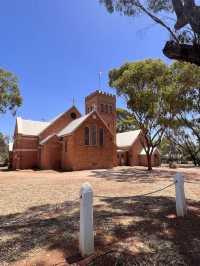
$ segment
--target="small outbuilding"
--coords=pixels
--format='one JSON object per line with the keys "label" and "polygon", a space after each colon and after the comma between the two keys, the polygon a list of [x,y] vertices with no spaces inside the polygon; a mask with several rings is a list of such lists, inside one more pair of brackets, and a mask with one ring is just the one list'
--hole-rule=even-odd
{"label": "small outbuilding", "polygon": [[[143,137],[141,133],[141,130],[135,130],[126,132],[120,133],[118,133],[116,137],[117,147],[117,163],[118,165],[137,166],[147,166],[147,157],[144,149],[141,143]],[[152,166],[159,166],[160,164],[160,154],[158,149],[156,148],[153,153],[152,158]]]}

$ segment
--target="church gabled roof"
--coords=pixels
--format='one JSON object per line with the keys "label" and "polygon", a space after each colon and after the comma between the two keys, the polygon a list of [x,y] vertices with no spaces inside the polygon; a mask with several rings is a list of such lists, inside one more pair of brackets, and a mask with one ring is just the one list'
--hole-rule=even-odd
{"label": "church gabled roof", "polygon": [[65,114],[69,112],[73,109],[75,108],[77,112],[81,115],[79,111],[76,107],[77,106],[72,105],[74,106],[70,107],[67,111],[61,113],[51,120],[49,122],[48,126],[41,131],[40,134],[42,133],[55,122]]}
{"label": "church gabled roof", "polygon": [[54,134],[52,134],[46,137],[46,138],[39,142],[41,143],[38,144],[43,145],[47,142],[53,137],[56,135]]}
{"label": "church gabled roof", "polygon": [[73,132],[81,126],[83,122],[87,120],[92,114],[95,114],[102,122],[108,130],[112,136],[112,133],[99,114],[94,110],[89,113],[79,118],[74,120],[71,122],[63,129],[56,135],[59,137],[61,137],[72,134]]}
{"label": "church gabled roof", "polygon": [[18,116],[16,121],[18,133],[23,135],[30,136],[38,136],[51,125],[66,113],[75,108],[80,115],[80,113],[75,106],[73,106],[66,111],[60,114],[51,120],[47,122],[48,121],[37,121],[24,119]]}
{"label": "church gabled roof", "polygon": [[139,135],[141,131],[142,130],[132,130],[134,131],[130,131],[121,133],[117,133],[116,138],[117,147],[120,148],[127,148],[131,147],[136,140]]}
{"label": "church gabled roof", "polygon": [[91,114],[95,112],[93,111],[89,113],[88,114],[83,116],[79,118],[74,120],[71,122],[63,129],[56,135],[59,137],[60,137],[71,134],[72,133],[73,133]]}
{"label": "church gabled roof", "polygon": [[35,121],[23,119],[21,117],[17,117],[17,129],[19,134],[30,136],[38,136],[41,131],[46,128],[49,124],[49,122],[39,121]]}

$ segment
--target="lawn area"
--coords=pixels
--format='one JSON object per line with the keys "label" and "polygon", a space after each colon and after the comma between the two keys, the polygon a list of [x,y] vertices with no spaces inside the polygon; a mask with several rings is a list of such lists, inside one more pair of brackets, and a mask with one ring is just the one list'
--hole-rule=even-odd
{"label": "lawn area", "polygon": [[[0,265],[36,265],[40,266],[53,265],[68,265],[79,260],[78,247],[79,215],[79,192],[81,185],[85,182],[90,182],[94,190],[94,215],[95,237],[95,248],[98,254],[108,251],[119,252],[131,257],[133,261],[131,265],[200,265],[200,168],[180,168],[173,170],[166,167],[156,168],[150,173],[141,167],[118,167],[110,170],[96,170],[72,172],[37,171],[18,171],[14,172],[5,170],[0,171]],[[151,195],[143,195],[149,192],[159,189],[173,182],[173,177],[176,171],[183,173],[187,182],[195,182],[185,184],[185,189],[188,208],[188,214],[186,218],[176,218],[175,201],[175,190],[173,186]],[[112,265],[111,254],[99,257],[90,265]]]}

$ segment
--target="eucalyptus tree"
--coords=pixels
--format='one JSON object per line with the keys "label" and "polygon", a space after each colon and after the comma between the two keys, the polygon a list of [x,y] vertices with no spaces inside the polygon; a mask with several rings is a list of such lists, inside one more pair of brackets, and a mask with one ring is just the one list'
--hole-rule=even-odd
{"label": "eucalyptus tree", "polygon": [[20,106],[22,103],[22,98],[20,94],[17,78],[10,72],[0,68],[0,114],[2,114],[9,110],[14,114],[15,114],[16,110],[16,108]]}
{"label": "eucalyptus tree", "polygon": [[135,130],[136,128],[134,124],[134,122],[131,114],[128,110],[120,108],[117,108],[117,132],[125,132],[131,130]]}
{"label": "eucalyptus tree", "polygon": [[183,154],[188,154],[188,155],[194,163],[196,165],[200,165],[200,67],[193,64],[181,62],[174,62],[170,67],[172,75],[172,83],[174,87],[174,97],[176,100],[172,110],[175,115],[173,125],[167,131],[168,138],[172,140],[174,144],[181,150]]}
{"label": "eucalyptus tree", "polygon": [[3,163],[3,164],[7,162],[8,160],[8,155],[9,157],[8,153],[9,151],[8,144],[8,137],[7,137],[1,133],[0,134],[0,164]]}
{"label": "eucalyptus tree", "polygon": [[171,73],[167,65],[160,60],[149,60],[123,64],[120,68],[111,70],[109,73],[109,83],[110,87],[115,88],[118,95],[123,96],[125,99],[135,127],[141,130],[142,137],[141,139],[141,143],[146,153],[148,162],[148,170],[152,170],[151,158],[155,148],[159,145],[166,130],[171,120],[173,114],[170,112],[171,104],[174,104],[174,97],[171,96],[173,86],[171,86]]}
{"label": "eucalyptus tree", "polygon": [[193,63],[200,65],[200,7],[196,5],[195,0],[142,0],[99,0],[101,4],[105,6],[110,13],[119,12],[126,16],[130,16],[135,17],[140,14],[143,14],[149,17],[155,23],[159,25],[165,29],[169,34],[169,38],[164,47],[163,52],[167,57],[172,59],[181,60]]}

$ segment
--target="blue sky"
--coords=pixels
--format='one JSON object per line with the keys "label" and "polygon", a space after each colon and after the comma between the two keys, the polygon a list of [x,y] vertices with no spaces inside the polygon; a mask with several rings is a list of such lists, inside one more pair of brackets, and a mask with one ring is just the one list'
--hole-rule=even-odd
{"label": "blue sky", "polygon": [[[1,1],[0,20],[0,32],[1,36],[0,49],[0,67],[13,72],[19,79],[20,90],[23,97],[23,106],[18,110],[17,115],[27,119],[39,120],[43,119],[47,120],[52,118],[72,105],[72,99],[75,98],[77,106],[82,113],[84,112],[84,97],[98,87],[98,72],[102,70],[102,87],[103,91],[115,92],[108,87],[107,75],[109,70],[126,62],[150,58],[160,58],[168,62],[161,52],[169,34],[157,25],[153,25],[152,21],[145,17],[129,18],[116,14],[110,15],[97,0],[16,0]],[[12,136],[16,118],[9,114],[0,115],[0,131]],[[118,99],[118,107],[123,105],[122,100]]]}

